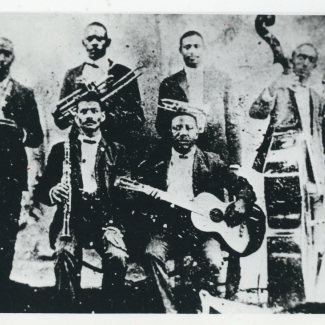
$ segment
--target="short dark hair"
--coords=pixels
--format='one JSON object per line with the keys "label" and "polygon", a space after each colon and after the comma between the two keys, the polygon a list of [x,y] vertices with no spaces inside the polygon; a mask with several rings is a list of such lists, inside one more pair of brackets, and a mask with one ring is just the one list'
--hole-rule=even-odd
{"label": "short dark hair", "polygon": [[78,107],[80,102],[92,102],[90,101],[98,102],[100,106],[102,112],[103,110],[103,105],[102,101],[101,101],[99,96],[96,92],[92,91],[89,91],[86,95],[78,98],[76,102],[76,107],[78,112]]}
{"label": "short dark hair", "polygon": [[91,26],[97,26],[103,28],[105,31],[105,35],[108,40],[107,30],[105,26],[101,23],[99,22],[94,22],[90,23],[89,25],[87,25],[86,29]]}
{"label": "short dark hair", "polygon": [[299,49],[304,46],[308,46],[314,49],[314,50],[316,54],[316,62],[317,62],[319,54],[318,55],[318,51],[316,47],[311,43],[303,43],[298,46],[296,48],[292,53],[292,58],[293,58],[295,54],[296,56],[296,50]]}
{"label": "short dark hair", "polygon": [[197,36],[199,36],[202,40],[204,42],[203,36],[198,32],[196,31],[189,31],[185,33],[181,36],[180,41],[180,48],[182,47],[182,43],[185,38],[196,35]]}

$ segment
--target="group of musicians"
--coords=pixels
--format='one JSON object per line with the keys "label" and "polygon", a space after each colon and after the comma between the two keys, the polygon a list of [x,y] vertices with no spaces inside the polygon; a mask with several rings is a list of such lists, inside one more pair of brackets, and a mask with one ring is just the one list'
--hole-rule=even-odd
{"label": "group of musicians", "polygon": [[[122,312],[128,261],[136,257],[145,270],[147,284],[158,311],[172,313],[193,313],[200,309],[199,292],[203,288],[213,295],[233,300],[238,290],[240,278],[240,257],[249,255],[258,250],[264,239],[266,224],[264,213],[255,203],[256,195],[249,181],[237,174],[241,164],[239,126],[231,89],[231,81],[228,76],[213,68],[209,68],[204,61],[205,44],[202,35],[195,31],[189,31],[180,38],[179,50],[184,60],[184,69],[162,81],[159,90],[158,108],[155,127],[160,137],[158,144],[141,164],[133,155],[137,146],[135,134],[140,131],[145,121],[137,80],[133,78],[104,100],[102,95],[113,85],[133,74],[129,68],[109,60],[106,53],[111,41],[103,24],[95,22],[86,27],[83,42],[88,55],[87,61],[66,73],[61,93],[61,104],[53,115],[57,126],[61,129],[71,128],[67,140],[52,146],[44,172],[35,186],[34,200],[57,208],[50,230],[50,246],[55,252],[55,268],[57,300],[75,312],[79,304],[83,248],[95,249],[101,258],[103,271],[102,294],[109,303],[105,311]],[[324,99],[309,87],[308,80],[317,63],[318,53],[313,44],[302,44],[292,54],[293,71],[287,75],[282,75],[266,88],[250,109],[250,117],[261,119],[271,115],[270,124],[253,166],[260,172],[287,172],[298,167],[295,161],[289,166],[285,157],[290,155],[288,142],[293,141],[305,157],[305,172],[308,184],[316,186],[322,177],[307,166],[312,160],[310,146],[317,163],[319,173],[323,173],[323,133]],[[8,130],[1,139],[0,234],[0,293],[2,301],[6,300],[21,207],[22,191],[27,190],[27,161],[24,147],[38,147],[44,140],[33,92],[12,79],[9,72],[14,58],[13,45],[9,39],[0,38],[0,85],[1,119]],[[192,222],[193,202],[205,192],[228,204],[224,213],[216,208],[206,217],[216,224],[224,224],[229,230],[238,228],[238,237],[248,238],[240,249],[236,249],[223,233],[210,230],[202,231]],[[174,260],[181,283],[175,288],[169,270],[168,260]],[[61,109],[70,99],[74,107],[64,116]],[[105,80],[103,92],[96,87],[99,80]],[[300,134],[307,135],[305,141],[297,141]]]}

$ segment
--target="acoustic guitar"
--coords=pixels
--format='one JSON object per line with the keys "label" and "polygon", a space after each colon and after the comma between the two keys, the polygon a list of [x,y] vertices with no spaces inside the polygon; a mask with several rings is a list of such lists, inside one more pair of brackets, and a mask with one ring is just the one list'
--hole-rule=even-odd
{"label": "acoustic guitar", "polygon": [[203,232],[213,232],[219,234],[231,249],[239,253],[243,253],[247,246],[250,240],[245,219],[239,226],[229,227],[225,221],[219,221],[221,216],[223,216],[229,204],[223,202],[213,195],[204,191],[196,197],[193,201],[180,199],[172,196],[168,193],[125,177],[121,177],[116,180],[115,185],[121,188],[129,190],[141,192],[153,197],[169,203],[173,206],[178,206],[191,212],[191,219],[194,226],[199,230]]}

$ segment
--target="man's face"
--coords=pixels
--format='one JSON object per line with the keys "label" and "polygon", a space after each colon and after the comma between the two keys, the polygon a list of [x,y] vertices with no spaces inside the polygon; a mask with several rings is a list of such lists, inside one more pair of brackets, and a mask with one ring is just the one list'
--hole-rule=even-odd
{"label": "man's face", "polygon": [[9,51],[4,49],[0,49],[0,74],[4,72],[8,71],[13,61],[14,57],[13,53]]}
{"label": "man's face", "polygon": [[193,35],[185,38],[182,40],[182,44],[180,48],[180,51],[183,56],[184,61],[187,67],[196,68],[200,63],[201,61],[204,49],[204,44],[202,38],[197,35]]}
{"label": "man's face", "polygon": [[171,129],[172,135],[172,141],[174,149],[179,152],[183,154],[189,152],[195,143],[198,137],[199,132],[195,118],[191,116],[185,115],[181,115],[176,117],[172,121]]}
{"label": "man's face", "polygon": [[91,132],[92,133],[98,130],[100,126],[101,122],[105,121],[105,113],[101,111],[101,108],[99,103],[95,101],[82,101],[78,104],[77,113],[75,117],[77,125],[83,130],[86,134]]}
{"label": "man's face", "polygon": [[292,60],[293,64],[293,70],[296,75],[305,79],[309,77],[311,73],[315,68],[316,67],[317,55],[316,51],[311,46],[305,45],[304,46],[297,48],[294,55],[293,56]]}
{"label": "man's face", "polygon": [[89,58],[93,59],[91,60],[96,60],[102,57],[106,54],[106,48],[108,47],[107,36],[104,28],[95,25],[91,25],[86,28],[85,32],[85,36],[83,40],[83,44],[86,49],[88,53]]}

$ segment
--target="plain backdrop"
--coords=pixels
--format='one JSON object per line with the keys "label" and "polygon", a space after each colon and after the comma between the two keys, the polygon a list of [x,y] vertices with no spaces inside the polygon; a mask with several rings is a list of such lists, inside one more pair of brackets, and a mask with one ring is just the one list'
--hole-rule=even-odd
{"label": "plain backdrop", "polygon": [[[203,36],[207,47],[206,62],[229,74],[232,79],[237,113],[239,117],[243,149],[243,162],[242,173],[253,185],[257,193],[259,203],[264,209],[262,176],[251,169],[256,150],[261,142],[269,120],[252,120],[248,115],[250,106],[264,88],[283,71],[279,65],[273,65],[273,55],[270,48],[257,34],[254,27],[255,15],[201,15],[143,14],[139,15],[123,14],[15,13],[0,13],[0,35],[13,40],[16,58],[12,67],[12,76],[18,81],[34,90],[45,135],[44,146],[37,150],[29,150],[29,174],[30,192],[35,181],[35,176],[41,172],[42,164],[53,144],[66,138],[67,132],[60,131],[54,124],[51,111],[57,102],[65,71],[81,64],[85,58],[85,51],[81,43],[84,29],[90,22],[97,21],[102,23],[108,28],[108,34],[112,41],[107,53],[112,60],[132,68],[145,65],[147,72],[139,78],[139,86],[147,120],[141,139],[144,148],[150,150],[150,145],[155,142],[156,134],[153,125],[155,117],[158,91],[159,85],[163,78],[180,70],[183,66],[181,57],[178,51],[180,35],[189,30],[199,31]],[[38,221],[29,216],[25,210],[22,217],[27,226],[19,235],[16,248],[17,252],[11,279],[35,286],[46,286],[55,284],[52,263],[39,262],[38,256],[51,254],[48,244],[47,233],[54,209],[47,209]],[[323,37],[325,30],[325,18],[321,16],[277,16],[275,25],[269,28],[280,41],[286,54],[290,55],[293,49],[298,45],[305,42],[312,42],[319,50],[319,63],[311,81],[321,94],[323,90],[321,82],[324,71],[324,63],[325,44]],[[257,287],[258,274],[262,274],[258,286],[266,288],[266,250],[264,245],[257,253],[242,260],[242,279],[241,288]],[[23,204],[28,204],[28,196]]]}

